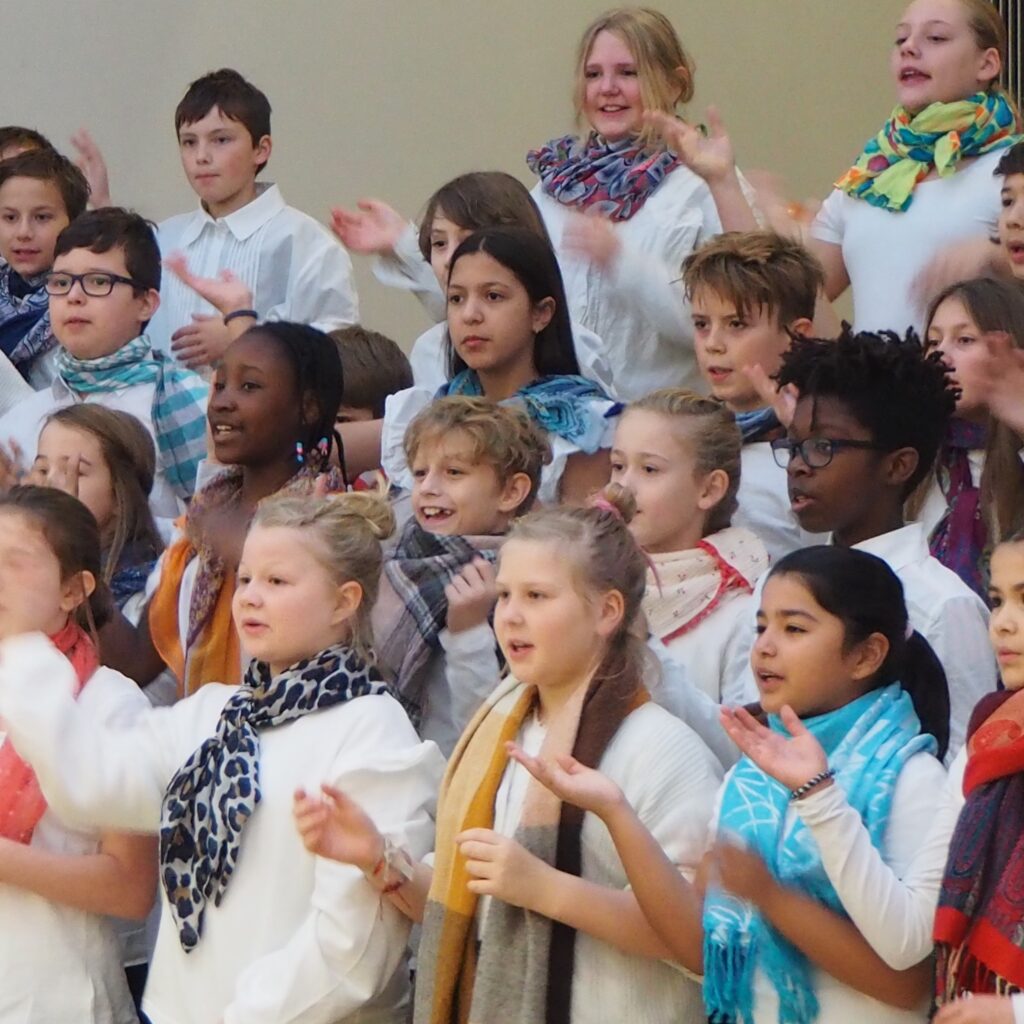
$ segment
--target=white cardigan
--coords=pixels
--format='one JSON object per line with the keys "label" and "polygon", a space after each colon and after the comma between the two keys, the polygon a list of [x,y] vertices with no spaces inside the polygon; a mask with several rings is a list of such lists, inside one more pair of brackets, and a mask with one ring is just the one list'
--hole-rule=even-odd
{"label": "white cardigan", "polygon": [[[220,906],[207,906],[200,944],[187,956],[181,948],[171,914],[163,913],[143,1008],[154,1024],[340,1024],[399,1024],[408,985],[403,964],[410,922],[381,899],[356,868],[306,853],[291,819],[292,797],[298,786],[315,793],[324,780],[353,795],[381,828],[421,857],[432,847],[432,809],[444,762],[434,744],[419,742],[403,710],[391,697],[364,696],[261,733],[260,776],[262,800],[242,834],[240,859]],[[222,707],[235,689],[213,683],[174,707],[145,710],[126,727],[106,730],[101,737],[71,699],[72,669],[41,636],[29,636],[3,642],[0,675],[0,709],[16,743],[36,770],[47,797],[61,814],[105,827],[157,831],[164,791],[177,768],[215,730]]]}

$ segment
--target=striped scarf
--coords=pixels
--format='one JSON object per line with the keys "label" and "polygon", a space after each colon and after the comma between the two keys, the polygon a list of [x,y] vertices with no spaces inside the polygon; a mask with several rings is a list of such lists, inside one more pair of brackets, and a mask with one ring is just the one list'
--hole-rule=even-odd
{"label": "striped scarf", "polygon": [[[537,709],[537,691],[509,676],[493,693],[468,726],[450,760],[439,799],[435,847],[436,856],[419,949],[414,1024],[569,1024],[576,930],[493,898],[482,941],[477,948],[475,921],[478,897],[467,889],[467,864],[454,839],[467,828],[493,828],[496,795],[509,761],[504,743],[516,739],[525,720]],[[649,698],[643,688],[618,679],[597,680],[580,689],[548,723],[540,755],[546,759],[570,753],[587,766],[596,767],[623,720]],[[514,839],[530,852],[561,870],[580,876],[583,811],[560,801],[531,779]]]}
{"label": "striped scarf", "polygon": [[110,354],[94,359],[79,360],[62,347],[58,355],[57,364],[59,376],[70,390],[79,395],[105,394],[134,386],[151,383],[155,384],[151,413],[160,467],[178,497],[188,500],[194,494],[199,463],[206,455],[206,406],[209,386],[200,376],[168,359],[165,354],[153,349],[145,335],[141,335]]}
{"label": "striped scarf", "polygon": [[43,275],[29,279],[21,278],[8,264],[0,265],[0,348],[23,374],[33,360],[55,346],[56,340],[52,333],[48,305],[49,297],[43,286]]}
{"label": "striped scarf", "polygon": [[855,163],[836,183],[836,187],[850,195],[892,212],[904,212],[912,205],[914,188],[935,169],[941,179],[953,175],[963,160],[1014,144],[1018,140],[1016,117],[1008,100],[1000,93],[979,93],[967,99],[949,103],[934,102],[916,115],[898,106],[877,135],[869,141]]}

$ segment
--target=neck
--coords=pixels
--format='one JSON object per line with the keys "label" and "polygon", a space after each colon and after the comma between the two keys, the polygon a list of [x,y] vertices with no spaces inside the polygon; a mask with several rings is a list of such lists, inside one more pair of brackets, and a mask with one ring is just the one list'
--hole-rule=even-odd
{"label": "neck", "polygon": [[281,489],[298,471],[299,467],[291,457],[286,463],[276,462],[262,466],[247,466],[242,468],[241,503],[244,508],[254,509],[258,502]]}
{"label": "neck", "polygon": [[240,209],[255,199],[258,193],[256,182],[254,181],[239,192],[220,203],[209,204],[204,202],[201,206],[215,219],[223,218]]}
{"label": "neck", "polygon": [[564,708],[579,690],[588,686],[604,655],[604,650],[584,672],[554,683],[537,686],[539,705],[537,713],[540,721],[547,723]]}
{"label": "neck", "polygon": [[531,360],[524,365],[517,364],[485,371],[478,371],[481,387],[486,398],[495,402],[500,402],[511,397],[528,384],[537,379],[538,374]]}
{"label": "neck", "polygon": [[880,504],[878,511],[861,522],[833,531],[833,542],[839,546],[850,547],[886,533],[902,528],[905,524],[901,505],[887,508]]}
{"label": "neck", "polygon": [[701,517],[695,522],[691,522],[682,527],[674,534],[665,540],[646,547],[647,553],[654,555],[667,554],[690,550],[696,548],[705,535],[705,519]]}

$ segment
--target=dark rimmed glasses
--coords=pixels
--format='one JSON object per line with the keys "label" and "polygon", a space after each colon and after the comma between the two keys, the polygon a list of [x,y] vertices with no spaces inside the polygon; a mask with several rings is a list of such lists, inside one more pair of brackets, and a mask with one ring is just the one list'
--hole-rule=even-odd
{"label": "dark rimmed glasses", "polygon": [[812,437],[799,442],[788,438],[778,438],[770,442],[773,457],[777,465],[784,469],[788,468],[795,454],[798,454],[807,467],[814,469],[824,468],[830,464],[836,452],[846,449],[884,451],[883,447],[873,442],[855,440]]}
{"label": "dark rimmed glasses", "polygon": [[131,278],[112,273],[94,272],[79,274],[60,272],[49,272],[44,279],[44,286],[47,293],[52,296],[65,296],[70,293],[76,282],[80,284],[83,291],[89,297],[105,297],[111,294],[116,284],[126,284],[135,289],[141,289],[145,287]]}

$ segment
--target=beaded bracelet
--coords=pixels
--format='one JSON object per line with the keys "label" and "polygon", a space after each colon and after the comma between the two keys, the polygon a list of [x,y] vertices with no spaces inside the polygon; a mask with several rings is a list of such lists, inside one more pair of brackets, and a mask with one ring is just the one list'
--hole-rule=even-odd
{"label": "beaded bracelet", "polygon": [[246,318],[258,319],[258,314],[256,310],[252,309],[239,309],[226,314],[223,318],[223,322],[226,326],[234,319],[245,317]]}
{"label": "beaded bracelet", "polygon": [[829,768],[812,777],[812,778],[798,788],[791,791],[791,800],[800,800],[812,790],[824,782],[834,778],[835,774],[835,769]]}

